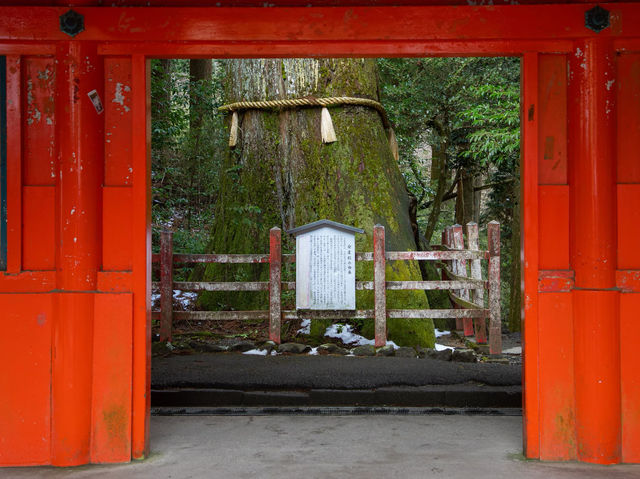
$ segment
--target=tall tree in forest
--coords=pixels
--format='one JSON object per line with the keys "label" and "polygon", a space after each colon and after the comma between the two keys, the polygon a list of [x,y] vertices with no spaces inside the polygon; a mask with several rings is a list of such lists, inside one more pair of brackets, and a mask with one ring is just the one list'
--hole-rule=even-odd
{"label": "tall tree in forest", "polygon": [[[415,250],[416,246],[409,216],[409,198],[405,183],[390,149],[380,113],[371,107],[346,105],[330,108],[337,139],[334,143],[322,143],[320,134],[321,111],[318,107],[274,110],[249,110],[239,113],[238,143],[227,151],[219,172],[220,192],[212,224],[209,251],[233,253],[266,252],[269,229],[276,225],[286,229],[324,218],[363,228],[367,234],[357,237],[356,248],[360,251],[372,251],[372,227],[379,222],[386,227],[387,250]],[[344,96],[379,99],[376,61],[368,59],[257,59],[225,61],[225,94],[227,102],[287,99],[312,96],[317,98]],[[433,346],[435,340],[432,320],[399,319],[388,321],[389,337],[399,344]],[[202,306],[211,309],[229,308],[250,309],[266,305],[266,298],[234,293],[206,293],[199,298]],[[209,265],[200,275],[207,280],[257,279],[266,275],[266,269],[259,264],[228,269],[218,265]],[[424,291],[388,291],[388,307],[427,308],[428,304]],[[422,276],[415,262],[394,262],[387,265],[387,279],[419,280]],[[372,291],[358,291],[357,300],[359,308],[372,307]],[[372,278],[372,263],[362,262],[357,265],[358,278]],[[362,325],[365,334],[372,334],[372,321]],[[285,248],[292,248],[291,239],[285,236]]]}

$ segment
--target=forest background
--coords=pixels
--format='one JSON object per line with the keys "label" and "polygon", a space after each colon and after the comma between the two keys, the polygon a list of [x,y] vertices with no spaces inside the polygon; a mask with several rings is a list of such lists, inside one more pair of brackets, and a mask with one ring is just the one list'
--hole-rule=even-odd
{"label": "forest background", "polygon": [[[418,59],[377,59],[379,94],[395,132],[399,147],[399,165],[410,195],[410,213],[419,231],[417,249],[429,249],[429,244],[439,244],[442,227],[476,221],[482,229],[490,219],[501,222],[502,317],[504,326],[513,331],[520,331],[520,214],[519,210],[520,110],[520,62],[518,58],[422,58]],[[176,253],[203,253],[209,242],[221,177],[235,173],[226,169],[222,161],[229,148],[228,118],[217,109],[224,103],[224,94],[228,81],[224,60],[159,59],[152,62],[152,132],[153,246],[157,250],[160,230],[168,228],[174,231],[174,249]],[[246,204],[238,207],[237,216],[248,220],[259,206]],[[186,278],[192,271],[185,269],[175,273]]]}

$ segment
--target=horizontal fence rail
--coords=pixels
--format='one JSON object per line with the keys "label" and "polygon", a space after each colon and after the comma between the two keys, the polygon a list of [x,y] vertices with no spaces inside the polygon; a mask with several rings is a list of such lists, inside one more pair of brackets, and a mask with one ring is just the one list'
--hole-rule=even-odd
{"label": "horizontal fence rail", "polygon": [[[433,251],[385,251],[385,228],[378,225],[374,228],[374,252],[355,252],[355,261],[374,261],[374,281],[356,281],[356,290],[374,290],[374,308],[369,310],[329,311],[307,310],[281,310],[281,290],[295,291],[297,283],[281,280],[282,263],[296,263],[295,254],[281,254],[281,233],[279,227],[270,230],[270,254],[172,254],[172,232],[162,231],[160,254],[154,254],[151,259],[160,270],[160,282],[154,282],[153,287],[159,289],[161,311],[152,313],[153,320],[160,320],[160,340],[171,340],[173,320],[212,321],[269,320],[270,339],[280,343],[280,326],[282,320],[310,319],[375,319],[375,345],[380,346],[386,344],[386,320],[390,318],[432,319],[441,318],[456,318],[456,329],[463,329],[466,336],[474,335],[478,344],[487,343],[487,319],[489,323],[489,347],[491,355],[501,353],[501,344],[499,264],[499,224],[493,221],[487,225],[489,251],[478,249],[478,225],[470,222],[466,227],[468,249],[464,249],[462,226],[447,227],[442,234],[442,245],[435,245]],[[269,292],[269,310],[249,311],[173,311],[172,300],[173,289],[189,291],[214,291]],[[177,264],[200,264],[206,263],[237,264],[269,264],[270,281],[236,282],[205,282],[173,281],[173,266]],[[386,290],[448,290],[453,309],[386,309]],[[385,281],[385,261],[435,261],[442,274],[442,281]],[[482,279],[481,260],[488,261],[488,280]],[[484,307],[484,291],[488,291],[488,307]]]}

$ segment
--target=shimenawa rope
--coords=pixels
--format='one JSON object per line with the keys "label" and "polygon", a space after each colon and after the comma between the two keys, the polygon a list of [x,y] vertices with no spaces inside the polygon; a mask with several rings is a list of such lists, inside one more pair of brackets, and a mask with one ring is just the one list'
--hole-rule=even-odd
{"label": "shimenawa rope", "polygon": [[363,106],[375,109],[380,114],[390,145],[393,156],[397,162],[399,155],[396,137],[385,110],[382,104],[372,99],[352,97],[328,97],[324,98],[304,97],[304,98],[258,101],[245,101],[232,103],[218,107],[219,111],[232,113],[232,118],[230,131],[229,146],[233,147],[237,144],[238,130],[238,112],[252,109],[265,110],[307,107],[322,107],[321,118],[321,135],[323,143],[331,143],[337,141],[328,107],[332,107],[346,105]]}

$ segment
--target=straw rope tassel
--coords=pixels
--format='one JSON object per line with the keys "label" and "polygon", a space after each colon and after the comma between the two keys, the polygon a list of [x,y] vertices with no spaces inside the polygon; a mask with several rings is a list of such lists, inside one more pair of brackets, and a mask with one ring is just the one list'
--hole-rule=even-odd
{"label": "straw rope tassel", "polygon": [[337,139],[332,121],[331,116],[327,108],[323,107],[321,111],[321,135],[323,143],[332,143],[337,141]]}
{"label": "straw rope tassel", "polygon": [[390,149],[393,156],[397,163],[399,160],[399,148],[396,136],[393,128],[389,127],[387,131],[387,135]]}
{"label": "straw rope tassel", "polygon": [[235,147],[237,143],[238,131],[238,115],[237,111],[233,111],[232,114],[230,129],[229,143],[229,147]]}

